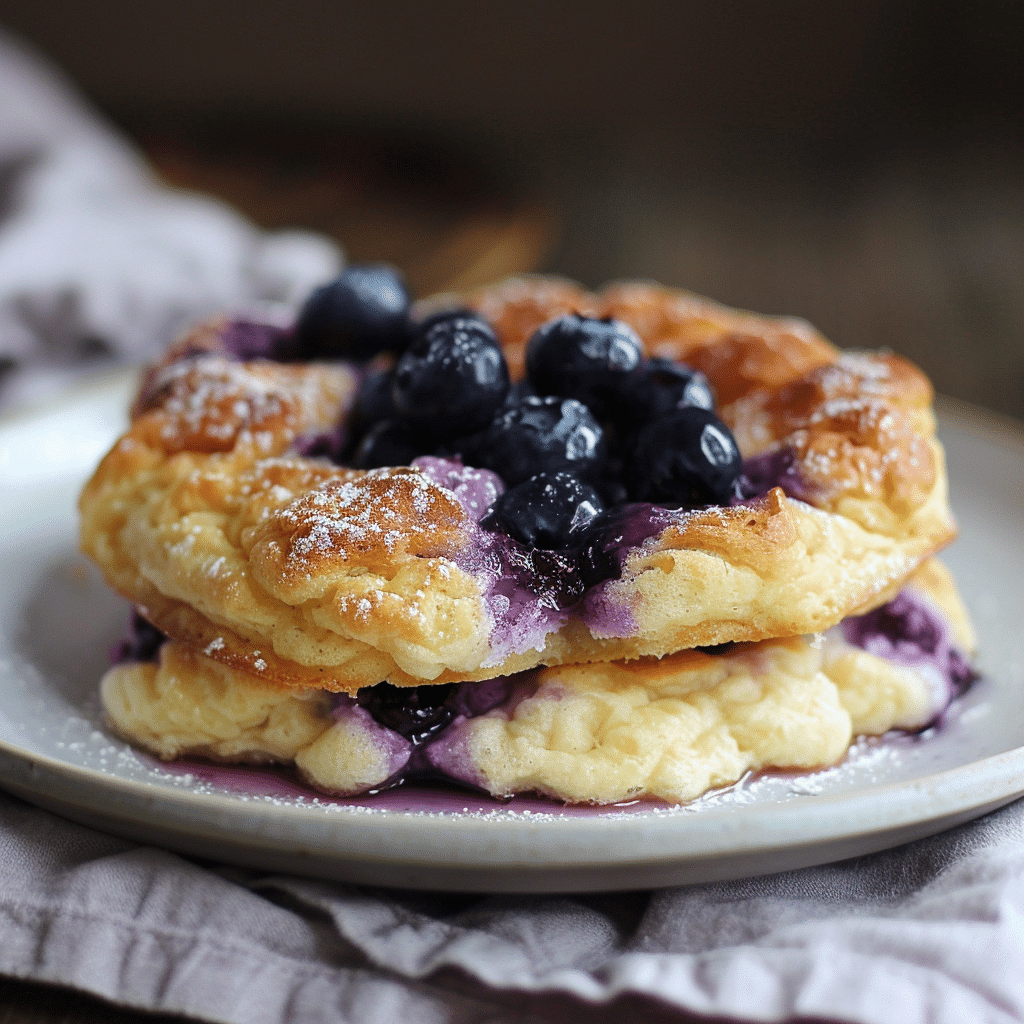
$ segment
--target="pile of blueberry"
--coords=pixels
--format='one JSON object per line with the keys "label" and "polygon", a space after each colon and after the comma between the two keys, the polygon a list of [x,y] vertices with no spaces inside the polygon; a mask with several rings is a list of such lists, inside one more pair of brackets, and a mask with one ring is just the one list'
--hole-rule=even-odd
{"label": "pile of blueberry", "polygon": [[714,394],[700,372],[667,360],[644,357],[639,337],[624,322],[567,314],[545,324],[530,338],[526,353],[527,380],[513,385],[495,331],[480,315],[468,310],[443,311],[416,323],[409,318],[409,296],[397,273],[385,266],[355,266],[313,293],[299,315],[293,343],[300,358],[368,359],[391,352],[394,364],[367,375],[357,402],[345,463],[362,468],[406,464],[425,453],[463,459],[463,463],[499,473],[508,488],[489,510],[482,526],[506,533],[530,548],[568,549],[605,510],[632,501],[685,509],[726,504],[737,495],[742,467],[740,452],[730,431],[713,412]]}

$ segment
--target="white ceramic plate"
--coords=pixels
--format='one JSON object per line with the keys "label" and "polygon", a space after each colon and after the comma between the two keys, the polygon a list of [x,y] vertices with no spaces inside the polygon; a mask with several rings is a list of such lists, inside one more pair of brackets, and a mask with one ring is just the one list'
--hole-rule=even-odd
{"label": "white ceramic plate", "polygon": [[1024,663],[1019,637],[1024,611],[1024,437],[1012,423],[946,404],[941,424],[963,536],[947,556],[980,630],[983,678],[934,736],[861,745],[840,767],[813,774],[754,779],[688,806],[566,810],[541,801],[518,800],[504,805],[461,795],[398,790],[375,800],[346,801],[317,797],[281,772],[161,765],[105,733],[98,712],[95,688],[127,613],[76,550],[75,498],[82,481],[122,427],[131,381],[124,376],[99,381],[58,404],[0,422],[0,781],[9,791],[80,822],[121,835],[224,861],[360,882],[473,891],[560,891],[634,888],[715,880],[788,869],[866,853],[930,834],[993,809],[1024,793]]}

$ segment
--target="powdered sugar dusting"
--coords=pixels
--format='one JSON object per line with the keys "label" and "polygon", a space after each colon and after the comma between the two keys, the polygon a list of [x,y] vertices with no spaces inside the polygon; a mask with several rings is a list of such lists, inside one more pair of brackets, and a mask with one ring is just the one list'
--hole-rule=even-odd
{"label": "powdered sugar dusting", "polygon": [[231,359],[216,355],[205,355],[185,361],[176,362],[162,369],[153,383],[154,391],[168,393],[162,407],[167,417],[161,432],[166,440],[173,441],[186,434],[198,434],[225,441],[231,440],[242,424],[256,424],[280,417],[285,411],[280,392],[280,385],[259,377]]}
{"label": "powdered sugar dusting", "polygon": [[456,547],[465,521],[461,508],[453,498],[434,484],[422,473],[407,469],[381,468],[349,480],[328,480],[275,513],[277,523],[291,538],[286,560],[292,572],[309,572],[324,561],[376,554],[392,556],[408,550],[418,554],[444,554]]}

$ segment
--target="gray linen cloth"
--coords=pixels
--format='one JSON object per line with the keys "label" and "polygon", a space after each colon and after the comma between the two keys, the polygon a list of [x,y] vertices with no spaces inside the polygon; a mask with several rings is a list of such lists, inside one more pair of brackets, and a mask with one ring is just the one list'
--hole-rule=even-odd
{"label": "gray linen cloth", "polygon": [[179,330],[208,314],[271,302],[293,304],[315,285],[334,276],[341,262],[337,246],[317,235],[299,230],[264,234],[222,203],[163,187],[132,147],[79,98],[72,86],[28,48],[0,31],[0,370],[0,396],[8,405],[22,403],[65,385],[85,360],[96,361],[98,354],[138,362],[160,351]]}
{"label": "gray linen cloth", "polygon": [[[89,831],[0,792],[0,973],[68,985],[129,1006],[242,1024],[425,1021],[452,1022],[686,1020],[692,1013],[760,1021],[814,1018],[900,1024],[1024,1021],[1024,803],[912,846],[847,863],[744,881],[663,891],[578,897],[480,897],[403,893],[290,878],[202,863]],[[0,403],[8,405],[72,376],[83,343],[99,344],[123,358],[141,358],[159,348],[179,326],[211,310],[267,299],[292,302],[339,265],[335,248],[301,232],[267,237],[218,204],[168,191],[153,180],[141,160],[38,59],[0,35],[0,357],[16,365]]]}
{"label": "gray linen cloth", "polygon": [[854,861],[747,880],[642,893],[583,896],[468,896],[385,891],[205,864],[90,831],[0,793],[0,973],[68,985],[131,1006],[241,1024],[444,1022],[690,1020],[692,1013],[754,1021],[822,1019],[880,1024],[1006,1024],[1024,1019],[1024,801],[933,838]]}

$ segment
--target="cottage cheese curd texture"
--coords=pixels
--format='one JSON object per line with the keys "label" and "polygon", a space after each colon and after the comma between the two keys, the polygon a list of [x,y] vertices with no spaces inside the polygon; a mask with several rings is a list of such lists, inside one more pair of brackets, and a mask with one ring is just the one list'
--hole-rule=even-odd
{"label": "cottage cheese curd texture", "polygon": [[612,803],[643,796],[677,803],[734,782],[747,772],[770,768],[813,769],[839,761],[855,735],[880,735],[894,729],[918,731],[935,722],[973,677],[964,653],[972,643],[971,629],[946,572],[931,562],[896,599],[866,615],[846,620],[826,635],[737,645],[722,652],[686,651],[665,658],[547,668],[485,682],[403,690],[385,685],[350,696],[275,688],[170,641],[142,654],[153,660],[123,662],[108,671],[101,690],[112,727],[165,759],[195,754],[222,761],[293,763],[313,787],[337,795],[354,795],[411,780],[449,779],[500,796],[535,791],[568,802]]}

